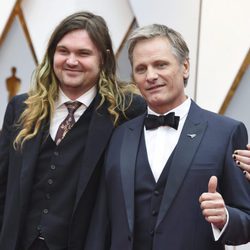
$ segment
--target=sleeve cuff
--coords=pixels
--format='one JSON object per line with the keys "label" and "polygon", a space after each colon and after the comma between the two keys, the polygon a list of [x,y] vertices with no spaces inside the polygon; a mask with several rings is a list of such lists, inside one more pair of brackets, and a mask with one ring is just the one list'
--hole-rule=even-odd
{"label": "sleeve cuff", "polygon": [[226,211],[226,214],[227,220],[223,228],[222,229],[222,230],[219,229],[211,223],[213,234],[215,242],[216,241],[218,241],[225,230],[228,224],[229,220],[229,214],[226,208],[225,207]]}

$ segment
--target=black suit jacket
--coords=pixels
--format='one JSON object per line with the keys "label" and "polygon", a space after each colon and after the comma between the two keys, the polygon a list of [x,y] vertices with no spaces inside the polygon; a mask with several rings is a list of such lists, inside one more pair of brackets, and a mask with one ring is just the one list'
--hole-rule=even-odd
{"label": "black suit jacket", "polygon": [[[39,149],[44,138],[44,133],[49,127],[43,124],[37,135],[33,138],[25,143],[22,152],[16,152],[13,148],[12,144],[14,139],[19,131],[14,125],[25,108],[24,102],[28,95],[20,95],[12,99],[7,108],[4,120],[3,127],[0,137],[0,249],[9,250],[14,250],[18,241],[22,234],[22,228],[25,224],[25,217],[28,207],[28,202],[31,192],[36,160],[38,156]],[[82,249],[88,228],[93,206],[96,196],[96,190],[99,184],[99,179],[101,168],[103,164],[104,152],[114,128],[112,120],[108,112],[106,103],[93,112],[89,129],[85,151],[82,160],[84,168],[81,169],[79,179],[74,207],[70,227],[68,239],[68,250],[78,250]],[[140,97],[136,97],[131,108],[127,114],[129,118],[144,112],[145,108],[145,103]],[[99,104],[97,100],[96,106]]]}
{"label": "black suit jacket", "polygon": [[[240,169],[236,166],[232,158],[232,152],[238,148],[244,148],[247,142],[247,133],[244,125],[239,122],[202,109],[192,102],[190,110],[182,131],[174,153],[169,172],[156,225],[152,250],[163,250],[167,249],[176,250],[220,250],[224,249],[224,244],[234,245],[246,243],[250,238],[250,186]],[[107,153],[105,164],[105,176],[103,182],[102,193],[98,199],[99,205],[96,209],[86,246],[87,250],[95,249],[132,250],[134,230],[134,194],[135,166],[140,138],[143,127],[144,114],[120,126],[113,134]],[[218,177],[218,191],[224,198],[229,214],[229,222],[224,233],[218,241],[214,242],[211,226],[203,217],[199,203],[199,197],[203,192],[207,192],[209,178],[213,175]],[[103,219],[107,215],[108,221]],[[105,203],[107,203],[105,212]],[[103,236],[102,241],[100,235]]]}

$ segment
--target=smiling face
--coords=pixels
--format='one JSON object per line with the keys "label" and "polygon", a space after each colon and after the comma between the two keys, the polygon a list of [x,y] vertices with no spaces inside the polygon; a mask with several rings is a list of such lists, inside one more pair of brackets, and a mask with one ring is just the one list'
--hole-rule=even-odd
{"label": "smiling face", "polygon": [[163,114],[178,106],[186,100],[186,97],[184,91],[184,78],[188,78],[189,74],[189,63],[186,59],[182,65],[173,53],[170,43],[166,37],[157,36],[153,38],[138,41],[134,48],[132,56],[133,64],[132,68],[134,80],[143,96],[146,100],[150,108],[159,114]]}
{"label": "smiling face", "polygon": [[93,43],[88,34],[85,30],[75,30],[66,34],[57,44],[54,56],[53,64],[53,68],[56,76],[59,82],[59,86],[60,86],[62,90],[69,98],[74,100],[86,92],[96,84],[98,80],[100,72],[101,58],[100,54],[94,43]]}

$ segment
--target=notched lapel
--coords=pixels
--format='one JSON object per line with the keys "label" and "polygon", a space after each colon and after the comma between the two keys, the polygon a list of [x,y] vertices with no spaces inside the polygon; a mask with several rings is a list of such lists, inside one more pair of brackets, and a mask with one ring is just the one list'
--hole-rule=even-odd
{"label": "notched lapel", "polygon": [[136,122],[133,123],[132,126],[127,127],[122,144],[120,161],[121,171],[122,185],[126,208],[129,227],[131,233],[133,232],[134,220],[134,194],[135,168],[138,149],[139,144],[143,125],[144,115],[137,118]]}
{"label": "notched lapel", "polygon": [[[85,189],[97,164],[105,150],[109,140],[112,132],[114,128],[112,121],[105,105],[103,105],[98,109],[93,112],[92,118],[89,127],[88,135],[85,149],[82,162],[83,168],[82,166],[81,170],[78,183],[75,207],[74,209],[76,209],[78,203],[81,197],[81,196]],[[96,104],[95,107],[96,109]]]}
{"label": "notched lapel", "polygon": [[197,150],[205,132],[207,127],[207,122],[198,123],[193,123],[189,117],[188,117],[186,121],[176,147],[170,168],[168,177],[164,192],[158,217],[156,227],[158,226],[165,216],[172,203],[178,192],[181,187],[183,181],[191,165],[192,160]]}

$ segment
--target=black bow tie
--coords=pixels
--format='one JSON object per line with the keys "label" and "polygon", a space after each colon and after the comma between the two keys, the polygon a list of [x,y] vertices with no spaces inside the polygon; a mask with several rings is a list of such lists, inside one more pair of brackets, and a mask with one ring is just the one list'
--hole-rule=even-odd
{"label": "black bow tie", "polygon": [[147,131],[148,130],[157,128],[161,126],[168,126],[173,128],[177,130],[180,118],[179,116],[175,116],[175,113],[173,112],[171,112],[166,115],[157,116],[155,115],[147,115],[145,118],[144,123]]}

